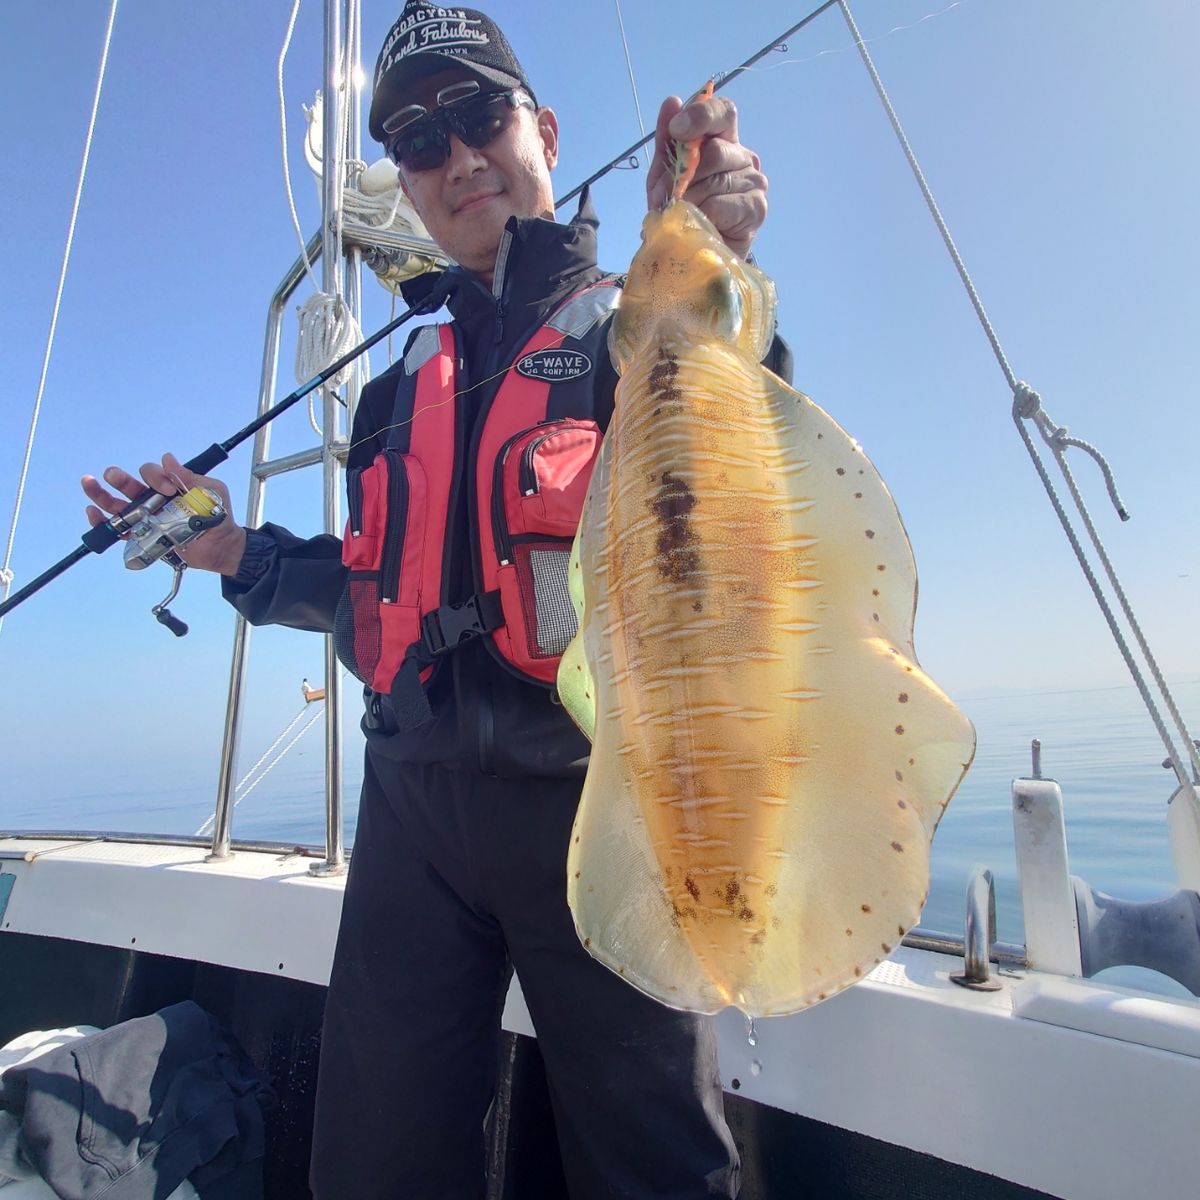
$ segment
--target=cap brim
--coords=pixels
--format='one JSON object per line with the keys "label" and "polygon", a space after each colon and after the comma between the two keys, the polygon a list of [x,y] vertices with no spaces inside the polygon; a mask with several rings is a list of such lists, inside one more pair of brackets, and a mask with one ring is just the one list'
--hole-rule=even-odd
{"label": "cap brim", "polygon": [[386,137],[382,124],[391,116],[411,101],[412,88],[426,78],[448,68],[459,68],[486,85],[496,85],[502,88],[529,87],[520,78],[490,66],[470,62],[461,57],[427,51],[396,64],[387,72],[373,96],[369,116],[369,131],[372,138],[382,144]]}

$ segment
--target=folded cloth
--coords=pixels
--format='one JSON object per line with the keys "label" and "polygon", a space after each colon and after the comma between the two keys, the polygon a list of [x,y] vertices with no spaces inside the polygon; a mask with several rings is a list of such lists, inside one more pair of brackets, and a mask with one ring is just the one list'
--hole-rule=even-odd
{"label": "folded cloth", "polygon": [[188,1177],[203,1200],[258,1200],[262,1195],[261,1161],[265,1148],[263,1108],[272,1098],[265,1080],[223,1026],[190,1000],[57,1047],[6,1071],[0,1079],[0,1147],[15,1127],[15,1141],[25,1172],[36,1171],[62,1200],[87,1200],[103,1194],[105,1200],[164,1200]]}
{"label": "folded cloth", "polygon": [[[44,1196],[53,1194],[20,1152],[19,1143],[20,1124],[5,1114],[0,1114],[0,1186],[6,1186],[20,1180],[28,1182],[21,1187],[5,1192],[4,1200],[17,1200],[22,1193],[33,1199],[40,1193]],[[31,1060],[63,1044],[100,1032],[96,1026],[75,1026],[61,1029],[30,1031],[15,1038],[0,1048],[0,1077],[9,1068]]]}

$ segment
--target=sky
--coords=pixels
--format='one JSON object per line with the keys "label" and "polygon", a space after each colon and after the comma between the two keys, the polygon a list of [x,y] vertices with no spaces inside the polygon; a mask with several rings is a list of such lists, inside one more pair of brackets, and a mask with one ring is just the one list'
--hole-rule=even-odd
{"label": "sky", "polygon": [[[1200,164],[1195,153],[1200,9],[1189,0],[856,0],[855,15],[1016,372],[1038,389],[1053,420],[1106,452],[1133,520],[1118,522],[1089,459],[1074,468],[1168,678],[1200,676],[1200,557],[1192,523],[1200,342],[1196,335]],[[889,485],[912,539],[921,580],[916,645],[924,667],[953,695],[1113,686],[1127,677],[1012,426],[1009,393],[835,8],[731,86],[743,140],[761,154],[772,206],[755,254],[779,286],[780,329],[795,351],[795,381],[858,439]],[[291,6],[286,0],[121,0],[13,566],[18,587],[73,548],[85,527],[78,476],[175,452],[185,458],[243,425],[254,412],[268,298],[298,251],[283,190],[275,70]],[[209,577],[189,577],[174,609],[193,629],[176,641],[148,613],[170,584],[165,568],[132,575],[113,554],[85,561],[5,620],[0,636],[0,726],[8,787],[64,788],[118,769],[158,787],[212,762],[220,737],[233,617]],[[0,68],[9,101],[0,108],[0,171],[9,283],[0,296],[0,519],[6,532],[44,347],[108,10],[108,0],[0,1]],[[511,1],[492,5],[540,96],[561,118],[560,195],[637,137],[638,125],[614,5]],[[626,0],[622,15],[645,122],[667,93],[687,94],[758,49],[804,16],[806,5]],[[254,757],[298,708],[300,678],[321,678],[320,639],[279,629],[253,633],[245,755]],[[305,106],[320,85],[322,9],[304,0],[285,70],[289,158],[304,233],[318,227],[317,191],[300,151]],[[595,190],[604,265],[622,270],[638,245],[645,165],[613,172]],[[319,531],[319,482],[308,473],[270,484],[267,516],[305,534]],[[363,40],[370,63],[400,4],[365,0]],[[303,449],[314,439],[301,409],[277,423],[275,452]],[[368,277],[364,330],[384,323],[389,299]],[[240,508],[250,459],[244,448],[222,470]],[[288,316],[277,393],[291,390],[295,324]]]}

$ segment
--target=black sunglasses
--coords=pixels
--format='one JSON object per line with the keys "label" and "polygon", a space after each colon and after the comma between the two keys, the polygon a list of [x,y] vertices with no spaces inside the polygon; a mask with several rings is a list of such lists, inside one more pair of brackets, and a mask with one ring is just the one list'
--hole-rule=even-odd
{"label": "black sunglasses", "polygon": [[396,165],[412,171],[422,171],[441,167],[449,156],[449,134],[453,131],[470,149],[482,149],[507,128],[516,109],[524,107],[537,111],[534,101],[519,88],[501,92],[476,94],[440,106],[431,112],[419,105],[408,106],[384,122],[386,156]]}

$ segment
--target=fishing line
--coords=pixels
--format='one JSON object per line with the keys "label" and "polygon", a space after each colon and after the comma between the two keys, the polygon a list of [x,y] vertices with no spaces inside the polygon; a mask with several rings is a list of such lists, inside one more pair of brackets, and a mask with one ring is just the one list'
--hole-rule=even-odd
{"label": "fishing line", "polygon": [[[373,441],[381,435],[413,423],[418,417],[454,402],[460,397],[481,386],[509,374],[516,367],[513,363],[490,376],[479,380],[447,398],[424,406],[415,412],[407,419],[382,427],[370,435],[349,444],[346,448],[347,452],[366,442]],[[564,338],[573,337],[582,333],[597,319],[590,314],[582,323],[564,333]]]}
{"label": "fishing line", "polygon": [[[856,46],[827,48],[805,58],[797,59],[790,58],[762,66],[748,67],[747,70],[754,73],[761,73],[776,70],[782,67],[803,65],[811,63],[823,57],[854,53]],[[863,45],[873,45],[899,33],[913,30],[922,24],[945,15],[954,9],[966,5],[970,0],[955,0],[949,6],[936,12],[930,12],[910,24],[896,26],[885,32],[863,40]]]}

